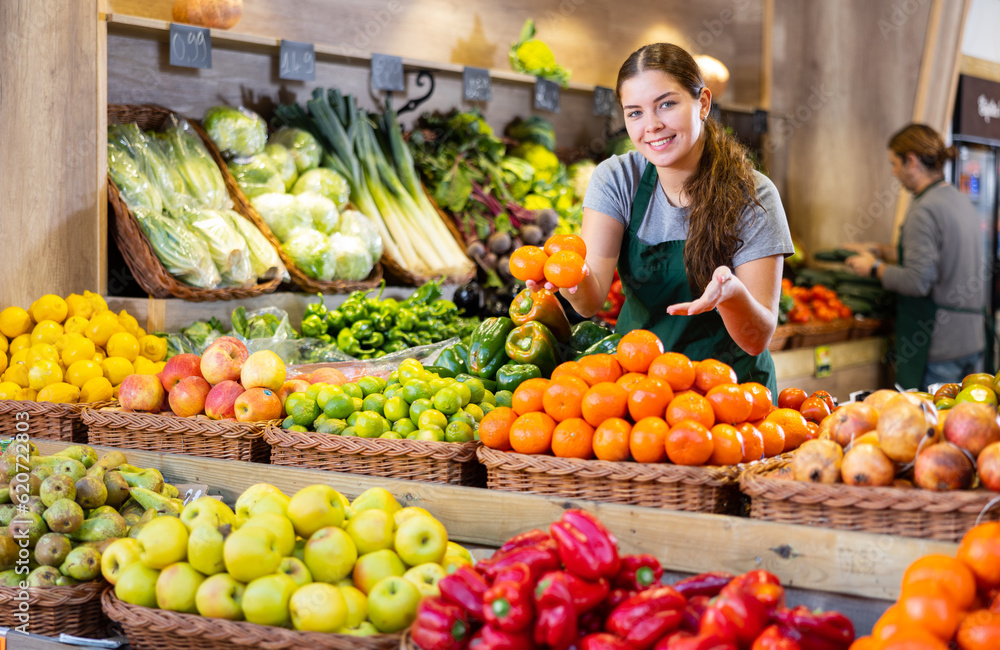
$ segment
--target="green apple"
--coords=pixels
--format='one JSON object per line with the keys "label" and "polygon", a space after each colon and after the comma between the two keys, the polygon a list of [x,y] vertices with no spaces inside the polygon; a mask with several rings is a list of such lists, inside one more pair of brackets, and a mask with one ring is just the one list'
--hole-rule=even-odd
{"label": "green apple", "polygon": [[474,562],[463,556],[447,553],[446,553],[440,563],[447,575],[451,575],[453,573],[461,566],[474,566]]}
{"label": "green apple", "polygon": [[272,531],[277,539],[279,552],[282,557],[290,555],[295,546],[296,534],[291,522],[287,517],[274,512],[266,512],[252,515],[242,528],[259,527]]}
{"label": "green apple", "polygon": [[385,549],[362,556],[358,559],[353,572],[354,585],[365,594],[369,594],[374,585],[384,578],[390,576],[403,576],[406,571],[406,567],[395,551]]}
{"label": "green apple", "polygon": [[180,519],[186,526],[189,532],[194,530],[199,525],[205,523],[217,527],[224,524],[236,525],[236,515],[225,503],[210,496],[203,496],[187,504],[180,514]]}
{"label": "green apple", "polygon": [[225,572],[225,567],[223,550],[226,537],[230,534],[231,528],[228,524],[217,527],[207,523],[203,523],[191,530],[188,540],[187,555],[187,561],[197,570],[207,576]]}
{"label": "green apple", "polygon": [[304,549],[304,562],[312,574],[314,581],[333,584],[350,575],[358,559],[357,550],[349,535],[341,528],[330,526],[319,530],[310,537]]}
{"label": "green apple", "polygon": [[464,547],[454,542],[449,540],[446,549],[446,555],[455,555],[466,558],[472,563],[474,560],[470,552]]}
{"label": "green apple", "polygon": [[308,568],[302,560],[294,557],[284,557],[278,567],[277,573],[282,573],[292,578],[296,583],[300,587],[313,582],[312,575]]}
{"label": "green apple", "polygon": [[434,516],[428,511],[422,507],[412,506],[408,507],[405,507],[397,511],[394,515],[394,521],[397,528],[408,519],[416,515]]}
{"label": "green apple", "polygon": [[235,506],[235,514],[242,519],[248,519],[250,515],[250,511],[255,503],[261,499],[265,494],[282,494],[280,490],[274,486],[269,484],[262,483],[253,485],[243,492],[237,499]]}
{"label": "green apple", "polygon": [[207,617],[239,620],[243,620],[242,602],[245,586],[226,573],[221,573],[206,578],[198,588],[195,599],[196,607],[200,615]]}
{"label": "green apple", "polygon": [[129,604],[153,608],[157,607],[156,594],[156,584],[161,571],[145,566],[141,561],[131,563],[122,570],[115,585],[115,594],[117,598]]}
{"label": "green apple", "polygon": [[186,562],[178,562],[163,569],[158,577],[155,588],[157,604],[160,609],[188,613],[197,613],[196,596],[198,589],[205,579],[204,575],[199,572],[190,564]]}
{"label": "green apple", "polygon": [[342,502],[336,490],[329,486],[318,484],[305,487],[295,494],[288,505],[288,516],[292,523],[297,534],[304,538],[311,538],[314,533],[323,528],[333,526],[340,527],[344,519],[344,511]]}
{"label": "green apple", "polygon": [[277,539],[273,532],[259,527],[239,529],[228,536],[224,542],[223,555],[226,569],[236,580],[246,583],[257,578],[274,573],[279,565],[282,557],[278,550]]}
{"label": "green apple", "polygon": [[305,546],[308,540],[299,537],[296,541],[292,551],[291,556],[304,561],[304,554]]}
{"label": "green apple", "polygon": [[440,595],[440,591],[437,585],[438,581],[447,575],[442,565],[435,563],[425,563],[411,568],[404,573],[403,577],[413,583],[418,589],[423,597],[436,596]]}
{"label": "green apple", "polygon": [[144,565],[152,569],[162,569],[174,563],[184,561],[187,553],[188,529],[178,518],[169,516],[160,516],[145,524],[137,537],[137,541],[141,560]]}
{"label": "green apple", "polygon": [[247,584],[243,596],[242,605],[245,618],[248,622],[264,625],[287,626],[290,622],[289,602],[292,596],[299,587],[290,577],[284,574],[273,574],[259,577]]}
{"label": "green apple", "polygon": [[352,585],[337,585],[345,600],[347,607],[347,617],[344,627],[355,627],[366,621],[368,616],[367,597],[364,593]]}
{"label": "green apple", "polygon": [[415,620],[417,608],[422,598],[420,592],[413,583],[399,576],[389,576],[378,582],[372,589],[368,597],[368,609],[369,619],[380,632],[389,634],[401,631],[410,625]]}
{"label": "green apple", "polygon": [[369,509],[357,513],[352,519],[348,521],[345,530],[354,542],[358,550],[359,555],[364,555],[375,551],[393,548],[395,525],[391,516],[383,510]]}
{"label": "green apple", "polygon": [[356,513],[368,509],[378,509],[383,510],[393,517],[401,508],[401,506],[389,491],[383,488],[375,487],[367,490],[354,499],[351,506]]}
{"label": "green apple", "polygon": [[448,539],[447,532],[443,524],[433,517],[420,515],[412,517],[405,521],[396,531],[394,546],[401,559],[410,566],[414,566],[430,562],[440,563],[446,552]]}
{"label": "green apple", "polygon": [[340,629],[337,633],[362,637],[367,636],[371,636],[379,634],[379,630],[371,623],[367,621],[363,621],[356,626],[346,627]]}
{"label": "green apple", "polygon": [[275,513],[283,516],[287,516],[287,510],[290,498],[283,494],[275,494],[264,494],[250,509],[247,517],[241,521],[245,521],[257,515],[267,513]]}
{"label": "green apple", "polygon": [[345,528],[347,521],[351,519],[355,514],[354,510],[351,506],[351,501],[341,493],[337,492],[343,506],[345,515],[345,520],[342,524]]}
{"label": "green apple", "polygon": [[292,595],[289,606],[292,623],[294,630],[329,633],[335,632],[345,625],[348,611],[346,601],[338,588],[326,583],[314,583],[301,587]]}

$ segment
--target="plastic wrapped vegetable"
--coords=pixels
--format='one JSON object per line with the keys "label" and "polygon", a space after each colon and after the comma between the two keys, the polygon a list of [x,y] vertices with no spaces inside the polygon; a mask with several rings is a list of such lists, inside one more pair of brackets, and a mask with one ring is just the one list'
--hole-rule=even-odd
{"label": "plastic wrapped vegetable", "polygon": [[251,267],[256,277],[260,280],[269,280],[274,278],[287,276],[287,271],[278,253],[264,235],[250,220],[231,210],[223,210],[222,213],[227,216],[230,222],[238,233],[243,237],[247,245]]}
{"label": "plastic wrapped vegetable", "polygon": [[272,159],[276,165],[280,173],[285,185],[285,192],[291,190],[298,177],[299,173],[294,158],[289,150],[281,144],[269,144],[265,146],[264,153]]}
{"label": "plastic wrapped vegetable", "polygon": [[307,191],[295,196],[295,209],[308,215],[313,228],[325,235],[329,235],[337,229],[340,215],[334,202],[322,195],[311,191]]}
{"label": "plastic wrapped vegetable", "polygon": [[245,163],[229,162],[229,169],[240,188],[249,199],[261,194],[270,193],[284,193],[286,189],[284,180],[280,169],[273,159],[264,152],[251,156]]}
{"label": "plastic wrapped vegetable", "polygon": [[180,213],[180,218],[188,227],[190,231],[201,238],[207,246],[213,261],[221,276],[223,286],[251,287],[256,281],[250,262],[250,255],[245,239],[240,235],[227,217],[222,211],[210,210],[185,210]]}
{"label": "plastic wrapped vegetable", "polygon": [[543,42],[534,38],[536,29],[533,20],[528,18],[523,28],[518,41],[512,44],[509,56],[511,66],[514,71],[535,75],[557,82],[565,87],[568,83],[571,72],[556,63],[554,56],[550,48]]}
{"label": "plastic wrapped vegetable", "polygon": [[158,214],[162,212],[163,202],[159,190],[155,187],[141,170],[137,162],[123,145],[110,139],[107,144],[108,160],[108,171],[128,207],[134,212],[141,208]]}
{"label": "plastic wrapped vegetable", "polygon": [[267,130],[265,121],[254,112],[243,107],[215,106],[206,112],[203,122],[206,131],[225,158],[249,157],[262,151],[267,141]]}
{"label": "plastic wrapped vegetable", "polygon": [[307,191],[312,191],[322,195],[333,201],[338,210],[342,210],[348,203],[350,196],[350,186],[343,177],[330,169],[319,168],[310,170],[302,174],[296,182],[291,191],[294,194],[300,194]]}
{"label": "plastic wrapped vegetable", "polygon": [[164,208],[169,212],[173,212],[193,203],[188,193],[184,179],[170,163],[155,139],[141,130],[136,123],[109,125],[108,141],[113,140],[129,151],[144,174],[157,188],[162,198]]}
{"label": "plastic wrapped vegetable", "polygon": [[196,203],[191,208],[223,209],[233,207],[220,170],[208,152],[200,138],[194,132],[186,120],[177,120],[173,117],[174,124],[163,133],[157,133],[157,139],[169,162],[183,177],[189,193]]}
{"label": "plastic wrapped vegetable", "polygon": [[368,276],[374,265],[374,261],[365,242],[358,237],[345,235],[340,233],[334,233],[328,237],[328,245],[330,253],[336,260],[336,266],[334,277],[341,280],[356,281],[362,280]]}
{"label": "plastic wrapped vegetable", "polygon": [[338,231],[344,235],[357,237],[364,242],[373,260],[372,265],[381,258],[383,250],[383,243],[377,227],[365,214],[355,210],[348,210],[341,213]]}
{"label": "plastic wrapped vegetable", "polygon": [[199,288],[212,289],[219,286],[221,278],[206,244],[180,221],[161,213],[141,208],[132,210],[152,249],[169,273],[186,284]]}
{"label": "plastic wrapped vegetable", "polygon": [[326,280],[332,279],[336,271],[336,260],[329,257],[327,238],[316,230],[308,229],[299,229],[283,244],[284,250],[302,272],[313,279]]}
{"label": "plastic wrapped vegetable", "polygon": [[294,195],[272,193],[259,195],[251,200],[253,206],[280,242],[285,243],[297,230],[313,230],[312,216],[302,211]]}
{"label": "plastic wrapped vegetable", "polygon": [[295,161],[298,173],[302,174],[319,166],[323,151],[321,146],[314,136],[309,132],[298,128],[287,127],[277,130],[271,137],[268,142],[281,145],[287,148]]}

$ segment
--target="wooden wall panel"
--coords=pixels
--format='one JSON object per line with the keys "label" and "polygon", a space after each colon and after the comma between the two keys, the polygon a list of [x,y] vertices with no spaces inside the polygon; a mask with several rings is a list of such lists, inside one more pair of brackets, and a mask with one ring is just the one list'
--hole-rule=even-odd
{"label": "wooden wall panel", "polygon": [[36,297],[49,292],[62,294],[100,289],[103,234],[99,180],[100,149],[104,148],[104,136],[99,132],[98,97],[100,27],[97,18],[98,0],[84,0],[68,3],[58,0],[6,0],[0,3],[0,140],[0,195],[3,199],[0,221],[2,271],[0,275],[0,307],[15,304],[27,307]]}

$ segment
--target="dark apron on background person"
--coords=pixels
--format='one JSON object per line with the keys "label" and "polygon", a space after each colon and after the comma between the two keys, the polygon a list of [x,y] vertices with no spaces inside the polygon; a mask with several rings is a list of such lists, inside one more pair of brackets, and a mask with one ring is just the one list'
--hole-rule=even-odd
{"label": "dark apron on background person", "polygon": [[693,300],[683,259],[685,240],[676,240],[650,245],[643,243],[637,235],[657,185],[657,176],[654,165],[648,163],[632,205],[629,225],[618,260],[618,270],[626,299],[616,325],[616,332],[623,333],[637,329],[653,331],[661,340],[665,350],[682,353],[694,361],[714,358],[732,366],[741,382],[757,382],[766,386],[776,398],[777,393],[774,363],[768,350],[754,357],[742,350],[729,335],[721,316],[716,310],[691,316],[672,316],[665,313],[668,306]]}

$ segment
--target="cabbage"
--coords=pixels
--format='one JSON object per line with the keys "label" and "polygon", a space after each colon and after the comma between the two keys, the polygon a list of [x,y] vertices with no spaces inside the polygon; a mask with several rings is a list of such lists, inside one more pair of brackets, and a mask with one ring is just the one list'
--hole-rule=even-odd
{"label": "cabbage", "polygon": [[341,280],[358,281],[365,279],[370,273],[374,265],[373,259],[365,242],[358,237],[345,235],[340,233],[334,233],[327,239],[329,254],[335,261],[335,270],[334,277]]}
{"label": "cabbage", "polygon": [[225,158],[248,157],[261,152],[267,142],[267,131],[266,124],[262,118],[252,111],[243,107],[217,106],[207,110],[203,123],[206,131]]}
{"label": "cabbage", "polygon": [[194,234],[180,221],[159,212],[139,208],[132,210],[153,251],[169,273],[186,284],[199,288],[210,289],[216,288],[221,282],[219,272],[204,241]]}
{"label": "cabbage", "polygon": [[220,170],[200,139],[193,131],[187,121],[174,119],[175,124],[164,133],[156,133],[157,140],[168,161],[180,174],[184,179],[188,192],[194,200],[194,204],[188,207],[193,208],[220,209],[232,207],[232,203]]}
{"label": "cabbage", "polygon": [[383,250],[383,243],[377,227],[367,216],[357,210],[346,210],[340,216],[340,222],[337,231],[344,235],[357,237],[363,241],[372,257],[373,263],[381,258]]}
{"label": "cabbage", "polygon": [[213,261],[221,276],[223,286],[250,287],[257,282],[250,263],[250,253],[245,240],[237,231],[223,211],[202,209],[197,211],[189,210],[180,211],[180,218],[187,225],[189,230],[204,241]]}
{"label": "cabbage", "polygon": [[298,177],[299,173],[294,158],[287,148],[279,144],[269,144],[265,146],[264,153],[269,156],[274,161],[278,168],[285,185],[285,192],[289,191],[293,186]]}
{"label": "cabbage", "polygon": [[154,138],[144,132],[134,123],[116,124],[109,126],[109,138],[129,151],[148,180],[156,186],[162,198],[164,208],[170,213],[193,203],[193,198],[189,196],[184,179],[180,174],[169,162]]}
{"label": "cabbage", "polygon": [[295,209],[308,215],[313,228],[326,235],[335,231],[339,221],[339,215],[336,205],[329,199],[324,196],[310,191],[295,195]]}
{"label": "cabbage", "polygon": [[240,188],[249,199],[261,194],[270,193],[284,193],[286,188],[280,169],[271,157],[264,153],[260,153],[250,157],[245,163],[230,162],[228,167]]}
{"label": "cabbage", "polygon": [[285,243],[297,230],[312,230],[313,226],[311,215],[302,211],[300,206],[296,202],[296,197],[292,195],[271,193],[273,194],[263,194],[253,198],[251,202],[254,207],[279,241]]}
{"label": "cabbage", "polygon": [[228,219],[235,229],[244,239],[247,245],[251,266],[255,275],[261,280],[268,280],[278,277],[287,277],[287,271],[278,253],[267,238],[250,220],[231,210],[225,210],[221,211]]}
{"label": "cabbage", "polygon": [[307,131],[298,128],[284,127],[273,133],[268,142],[281,145],[288,149],[295,161],[298,173],[300,174],[319,166],[323,151],[321,146],[315,137]]}
{"label": "cabbage", "polygon": [[162,212],[163,202],[162,196],[157,188],[146,176],[141,170],[138,164],[123,144],[110,139],[107,143],[108,163],[108,171],[127,206],[134,212],[141,207],[158,214]]}
{"label": "cabbage", "polygon": [[307,191],[312,191],[323,195],[335,203],[337,210],[343,210],[350,198],[350,186],[344,178],[332,170],[324,168],[310,170],[301,175],[291,190],[292,194],[300,194]]}
{"label": "cabbage", "polygon": [[330,281],[336,271],[336,260],[330,258],[327,238],[316,230],[297,230],[288,240],[283,243],[284,250],[302,272],[313,279]]}

